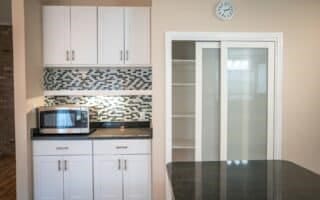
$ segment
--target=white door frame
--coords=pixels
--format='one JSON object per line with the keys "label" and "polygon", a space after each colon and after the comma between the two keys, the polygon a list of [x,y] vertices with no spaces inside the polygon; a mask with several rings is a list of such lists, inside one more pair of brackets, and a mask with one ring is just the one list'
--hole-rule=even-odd
{"label": "white door frame", "polygon": [[245,32],[166,32],[165,39],[165,47],[166,79],[165,78],[166,89],[165,93],[166,97],[166,112],[165,116],[166,132],[166,163],[172,162],[172,91],[172,87],[171,83],[172,79],[172,41],[206,41],[243,42],[248,42],[252,41],[259,42],[274,42],[274,61],[275,65],[274,74],[274,140],[274,159],[279,160],[282,156],[281,147],[282,149],[282,83],[283,61],[283,33],[267,33]]}

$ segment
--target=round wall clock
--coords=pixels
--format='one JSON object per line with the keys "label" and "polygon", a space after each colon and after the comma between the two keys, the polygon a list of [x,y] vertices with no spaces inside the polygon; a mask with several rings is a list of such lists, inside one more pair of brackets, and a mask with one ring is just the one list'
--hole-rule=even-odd
{"label": "round wall clock", "polygon": [[219,19],[224,20],[231,20],[234,15],[234,7],[230,0],[222,0],[217,4],[216,9],[216,14]]}

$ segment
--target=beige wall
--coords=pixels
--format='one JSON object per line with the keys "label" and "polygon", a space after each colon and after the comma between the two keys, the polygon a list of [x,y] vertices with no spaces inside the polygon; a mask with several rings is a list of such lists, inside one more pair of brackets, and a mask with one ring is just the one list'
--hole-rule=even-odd
{"label": "beige wall", "polygon": [[31,182],[30,171],[30,167],[29,162],[30,158],[28,157],[29,153],[28,143],[29,139],[27,135],[27,126],[26,107],[27,103],[26,94],[26,66],[25,31],[24,6],[24,0],[12,0],[12,10],[13,16],[12,20],[13,28],[13,38],[14,60],[14,85],[15,107],[15,125],[16,157],[17,197],[18,200],[26,199],[27,200],[31,200]]}
{"label": "beige wall", "polygon": [[284,32],[284,66],[283,89],[283,158],[293,161],[319,173],[320,173],[320,160],[315,156],[320,150],[320,77],[320,61],[319,56],[320,36],[320,1],[314,0],[233,0],[236,7],[236,14],[233,20],[228,22],[219,21],[214,15],[214,6],[218,0],[152,0],[152,46],[153,78],[153,117],[154,123],[153,156],[154,200],[164,200],[164,186],[165,170],[164,166],[165,152],[165,126],[164,122],[165,110],[165,87],[164,32],[169,31],[195,31],[224,32]]}
{"label": "beige wall", "polygon": [[2,24],[6,25],[11,24],[11,0],[1,0],[0,3],[0,24]]}
{"label": "beige wall", "polygon": [[14,69],[15,119],[16,141],[17,189],[17,200],[32,200],[32,172],[31,168],[32,162],[31,151],[30,128],[35,127],[35,113],[33,108],[43,104],[42,90],[41,83],[42,71],[41,34],[41,13],[40,0],[13,0],[12,3],[13,23],[14,53]]}

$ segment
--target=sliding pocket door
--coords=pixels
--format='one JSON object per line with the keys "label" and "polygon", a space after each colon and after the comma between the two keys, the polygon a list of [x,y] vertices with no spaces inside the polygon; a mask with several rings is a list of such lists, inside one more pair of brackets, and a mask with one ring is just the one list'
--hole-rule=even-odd
{"label": "sliding pocket door", "polygon": [[196,76],[197,93],[196,98],[196,160],[212,161],[219,160],[256,160],[273,159],[274,111],[274,44],[270,42],[226,42],[222,41],[221,43],[209,42],[202,43],[202,42],[197,43],[196,60],[197,65]]}

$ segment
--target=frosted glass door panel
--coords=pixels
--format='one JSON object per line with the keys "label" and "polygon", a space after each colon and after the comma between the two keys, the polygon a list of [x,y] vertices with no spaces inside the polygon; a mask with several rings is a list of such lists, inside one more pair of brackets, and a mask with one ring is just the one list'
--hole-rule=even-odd
{"label": "frosted glass door panel", "polygon": [[227,105],[228,109],[227,116],[228,116],[227,123],[227,160],[246,160],[267,159],[268,137],[268,48],[228,48],[227,52],[228,56],[227,65],[227,96],[228,100]]}
{"label": "frosted glass door panel", "polygon": [[203,48],[202,51],[202,134],[202,161],[220,161],[220,82],[220,48]]}

